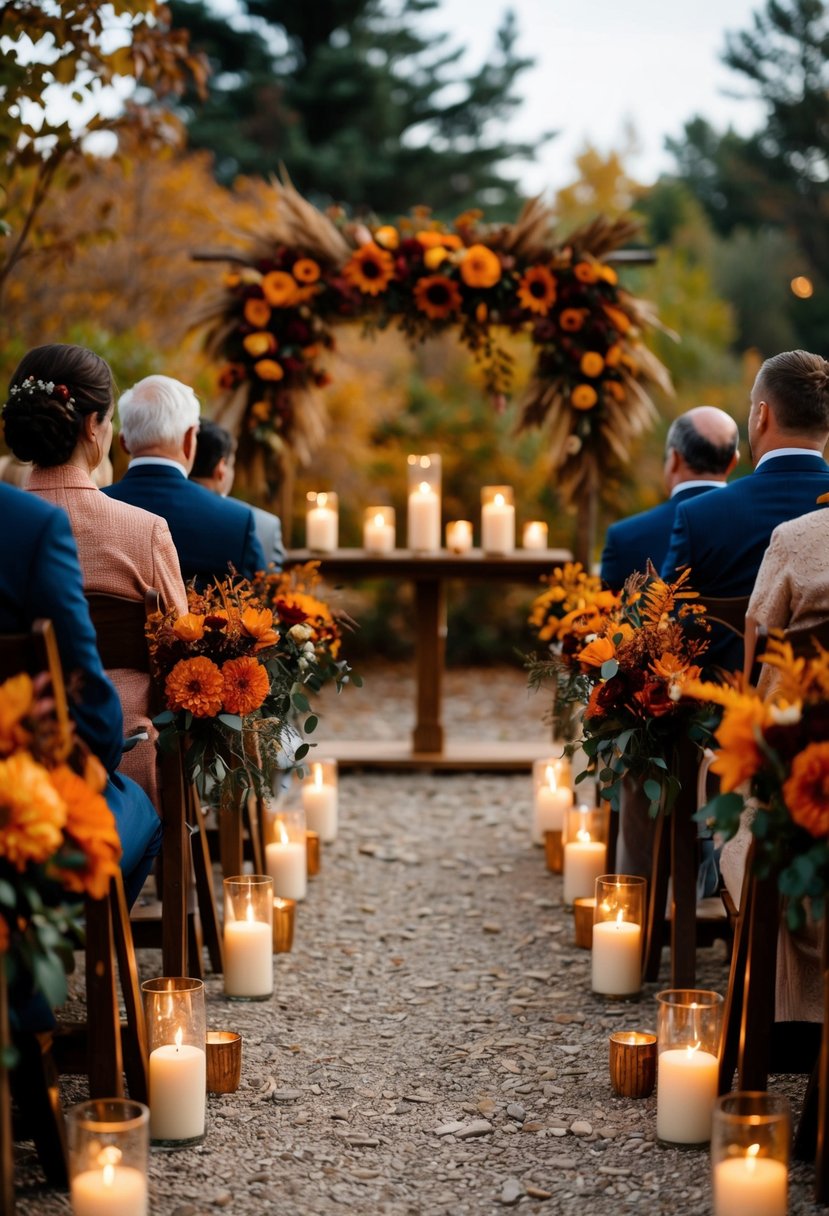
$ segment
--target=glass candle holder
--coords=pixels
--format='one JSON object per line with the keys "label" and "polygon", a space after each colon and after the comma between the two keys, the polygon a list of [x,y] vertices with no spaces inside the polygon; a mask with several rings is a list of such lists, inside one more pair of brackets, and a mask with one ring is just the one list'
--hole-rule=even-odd
{"label": "glass candle holder", "polygon": [[270,842],[266,844],[266,869],[273,882],[273,893],[283,898],[295,900],[305,900],[307,888],[306,827],[304,807],[283,807],[278,810],[272,821]]}
{"label": "glass candle holder", "polygon": [[546,831],[563,833],[566,815],[573,806],[572,775],[569,759],[562,756],[538,759],[533,763],[533,808],[532,837],[533,843],[543,844]]}
{"label": "glass candle holder", "polygon": [[481,546],[484,553],[499,555],[510,553],[515,549],[515,511],[513,489],[509,486],[484,486],[481,491]]}
{"label": "glass candle holder", "polygon": [[273,949],[274,953],[290,952],[292,950],[294,935],[296,901],[276,897],[273,902]]}
{"label": "glass candle holder", "polygon": [[239,1000],[267,1000],[273,993],[272,929],[273,881],[269,875],[243,875],[224,879],[224,990],[227,997]]}
{"label": "glass candle holder", "polygon": [[721,1036],[723,999],[718,993],[706,990],[671,989],[657,994],[658,1018],[657,1138],[673,1144],[701,1144],[710,1140],[713,1110],[718,1088],[718,1057]]}
{"label": "glass candle holder", "polygon": [[592,990],[600,994],[617,997],[637,996],[641,990],[643,926],[645,922],[645,903],[646,881],[643,877],[628,875],[610,875],[597,878],[591,966]]}
{"label": "glass candle holder", "polygon": [[563,831],[550,830],[544,833],[545,860],[547,869],[551,872],[557,874],[563,874]]}
{"label": "glass candle holder", "polygon": [[595,897],[577,897],[573,903],[574,925],[574,943],[576,947],[584,949],[591,950],[593,943],[593,931],[596,901]]}
{"label": "glass candle holder", "polygon": [[143,1104],[126,1099],[112,1098],[87,1101],[68,1109],[66,1117],[71,1206],[74,1216],[148,1216],[149,1109]]}
{"label": "glass candle holder", "polygon": [[407,459],[408,483],[407,524],[407,543],[410,550],[417,552],[434,552],[441,548],[441,459],[439,454],[433,453],[426,455],[409,455]]}
{"label": "glass candle holder", "polygon": [[524,522],[522,533],[522,547],[526,550],[540,551],[548,549],[548,526],[546,522],[537,520]]}
{"label": "glass candle holder", "polygon": [[338,826],[338,768],[336,760],[325,759],[310,763],[310,770],[301,787],[301,801],[304,809],[307,829],[318,833],[321,841],[326,844],[336,841]]}
{"label": "glass candle holder", "polygon": [[338,548],[338,497],[335,492],[328,491],[324,492],[310,492],[306,494],[306,545],[308,549],[318,552],[332,552]]}
{"label": "glass candle holder", "polygon": [[611,1084],[615,1093],[623,1097],[646,1098],[653,1092],[656,1078],[657,1054],[657,1036],[651,1032],[625,1031],[611,1034],[609,1041],[609,1065]]}
{"label": "glass candle holder", "polygon": [[565,822],[565,834],[563,880],[563,899],[566,904],[572,904],[577,897],[594,897],[596,879],[605,873],[606,863],[607,812],[603,809],[583,804],[568,810]]}
{"label": "glass candle holder", "polygon": [[142,982],[147,1032],[149,1062],[150,1136],[153,1146],[172,1149],[187,1147],[203,1139],[205,1130],[206,1082],[204,984],[198,979],[166,977]]}
{"label": "glass candle holder", "polygon": [[321,866],[320,836],[317,832],[309,830],[306,833],[306,857],[307,875],[309,878],[314,877],[319,874]]}
{"label": "glass candle holder", "polygon": [[473,526],[471,521],[465,520],[455,520],[447,523],[445,532],[447,549],[453,553],[458,554],[467,553],[471,550],[473,541]]}
{"label": "glass candle holder", "polygon": [[734,1092],[719,1098],[714,1108],[711,1141],[713,1216],[787,1216],[789,1151],[791,1136],[791,1118],[788,1100],[784,1096],[762,1092]]}
{"label": "glass candle holder", "polygon": [[238,1033],[229,1031],[208,1031],[206,1037],[207,1090],[210,1093],[229,1093],[238,1090],[241,1078],[242,1040]]}
{"label": "glass candle holder", "polygon": [[363,547],[367,552],[380,553],[392,552],[395,547],[395,509],[390,506],[374,506],[365,509],[363,519]]}

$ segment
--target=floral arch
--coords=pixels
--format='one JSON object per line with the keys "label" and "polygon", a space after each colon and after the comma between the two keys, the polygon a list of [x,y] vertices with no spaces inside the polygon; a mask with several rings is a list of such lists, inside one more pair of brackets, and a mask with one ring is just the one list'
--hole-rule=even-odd
{"label": "floral arch", "polygon": [[553,213],[540,199],[529,200],[513,225],[485,225],[477,211],[463,214],[449,227],[420,207],[394,225],[371,226],[348,220],[339,209],[322,214],[288,183],[272,183],[273,219],[267,231],[252,236],[245,251],[212,251],[194,256],[232,264],[197,320],[206,327],[207,349],[220,364],[218,420],[240,436],[240,462],[250,490],[262,492],[278,483],[289,463],[307,464],[326,438],[325,361],[340,323],[360,321],[368,333],[395,325],[414,346],[451,328],[483,368],[485,385],[497,406],[503,406],[511,386],[511,358],[498,341],[501,330],[526,333],[535,353],[535,367],[518,408],[517,429],[545,426],[556,486],[564,504],[576,507],[585,535],[577,547],[585,551],[605,474],[629,461],[633,441],[656,417],[649,389],[672,390],[666,370],[643,343],[643,334],[656,320],[650,304],[635,298],[620,284],[612,256],[637,230],[629,221],[597,218],[562,241],[555,239]]}

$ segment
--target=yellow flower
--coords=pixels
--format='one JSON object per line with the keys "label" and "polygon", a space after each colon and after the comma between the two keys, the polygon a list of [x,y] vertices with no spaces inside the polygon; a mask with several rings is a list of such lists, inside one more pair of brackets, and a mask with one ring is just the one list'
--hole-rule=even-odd
{"label": "yellow flower", "polygon": [[282,271],[272,271],[265,275],[262,280],[261,286],[266,299],[272,307],[289,307],[294,305],[297,301],[298,290],[296,282],[292,275]]}
{"label": "yellow flower", "polygon": [[32,709],[34,697],[33,683],[29,675],[23,673],[7,680],[0,687],[0,755],[6,755],[17,748],[28,744],[31,739],[30,733],[22,724],[22,720]]}
{"label": "yellow flower", "polygon": [[500,260],[496,253],[483,244],[477,244],[468,248],[460,264],[460,274],[465,284],[470,287],[489,288],[497,284],[501,277],[502,270]]}
{"label": "yellow flower", "polygon": [[26,752],[17,752],[5,760],[0,760],[0,856],[22,872],[29,862],[44,862],[56,852],[62,843],[62,831],[67,815],[66,806],[50,779],[49,773]]}
{"label": "yellow flower", "polygon": [[523,308],[538,315],[546,316],[556,299],[556,283],[554,277],[545,266],[533,266],[528,268],[520,280],[517,292],[517,297]]}
{"label": "yellow flower", "polygon": [[599,276],[606,282],[615,286],[618,282],[618,275],[613,268],[605,264],[600,264],[597,268]]}
{"label": "yellow flower", "polygon": [[254,364],[254,370],[260,379],[268,381],[280,381],[284,376],[284,371],[281,365],[277,361],[269,359],[261,359]]}
{"label": "yellow flower", "polygon": [[426,267],[431,270],[437,270],[444,261],[450,256],[448,250],[442,246],[436,246],[425,251],[423,260]]}
{"label": "yellow flower", "polygon": [[217,716],[222,706],[223,680],[219,667],[204,656],[178,661],[167,677],[165,687],[168,707],[175,712],[179,710],[189,711],[197,718]]}
{"label": "yellow flower", "polygon": [[392,256],[373,242],[369,242],[355,251],[343,268],[343,276],[362,293],[375,296],[385,291],[394,276],[394,262]]}
{"label": "yellow flower", "polygon": [[383,248],[392,251],[396,250],[399,246],[400,240],[398,231],[394,226],[386,225],[377,229],[374,234],[374,238],[377,244]]}
{"label": "yellow flower", "polygon": [[570,402],[573,408],[584,411],[591,409],[596,405],[598,398],[595,390],[590,385],[580,384],[571,391]]}
{"label": "yellow flower", "polygon": [[277,343],[274,335],[266,331],[258,331],[244,336],[243,345],[247,353],[254,358],[261,358],[275,352],[277,348]]}
{"label": "yellow flower", "polygon": [[414,291],[415,302],[418,309],[431,319],[441,320],[449,317],[460,309],[462,301],[459,289],[453,281],[443,275],[434,275],[421,278],[416,285]]}
{"label": "yellow flower", "polygon": [[453,250],[459,250],[462,245],[460,237],[454,234],[433,230],[416,232],[416,239],[425,250],[441,247]]}
{"label": "yellow flower", "polygon": [[829,741],[810,743],[792,762],[791,774],[783,787],[784,800],[793,820],[816,838],[829,836]]}

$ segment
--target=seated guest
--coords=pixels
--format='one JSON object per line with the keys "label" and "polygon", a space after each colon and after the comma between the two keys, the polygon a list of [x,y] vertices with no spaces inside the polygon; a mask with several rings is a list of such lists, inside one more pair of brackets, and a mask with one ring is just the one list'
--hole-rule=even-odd
{"label": "seated guest", "polygon": [[678,504],[722,486],[738,461],[738,432],[736,424],[724,411],[713,407],[703,406],[691,409],[673,421],[668,431],[663,476],[670,498],[658,506],[613,524],[608,528],[601,563],[601,577],[611,590],[618,593],[631,573],[645,570],[649,559],[658,570],[666,554]]}
{"label": "seated guest", "polygon": [[[229,494],[233,484],[235,468],[236,442],[231,433],[211,420],[202,419],[197,436],[195,460],[190,475],[190,480],[223,497]],[[261,508],[251,505],[257,535],[262,546],[267,564],[278,570],[282,569],[285,557],[282,536],[281,522],[278,516]]]}
{"label": "seated guest", "polygon": [[23,488],[27,486],[31,470],[31,465],[20,461],[12,454],[0,456],[0,482]]}
{"label": "seated guest", "polygon": [[224,499],[187,479],[194,463],[199,422],[199,403],[191,387],[161,374],[144,378],[119,398],[120,443],[132,458],[126,475],[117,483],[102,492],[120,502],[140,507],[167,520],[185,581],[194,578],[199,588],[228,575],[230,567],[245,578],[265,568],[265,557],[256,534],[251,508],[233,500]]}
{"label": "seated guest", "polygon": [[[690,565],[692,586],[705,596],[734,597],[749,595],[774,528],[813,510],[818,496],[829,491],[829,466],[821,455],[829,438],[829,363],[819,355],[793,350],[765,360],[752,387],[748,431],[755,472],[711,494],[704,494],[677,506],[669,548],[662,566],[662,577],[672,582],[681,568]],[[714,627],[706,660],[732,671],[743,668],[743,643],[728,631]]]}
{"label": "seated guest", "polygon": [[0,531],[0,630],[7,633],[28,631],[35,620],[44,618],[52,621],[70,698],[70,711],[81,738],[104,765],[110,777],[104,794],[117,824],[123,850],[121,862],[128,902],[134,903],[161,845],[161,822],[143,789],[117,772],[123,745],[123,719],[117,692],[103,671],[84,593],[82,575],[69,522],[64,512],[30,493],[0,483],[0,514],[7,526]]}
{"label": "seated guest", "polygon": [[[17,456],[34,464],[27,489],[66,511],[72,527],[83,572],[85,593],[104,593],[142,601],[148,588],[158,589],[165,606],[186,611],[187,600],[176,553],[167,523],[160,517],[104,496],[92,479],[110,449],[114,408],[114,383],[109,365],[93,352],[80,346],[55,344],[35,348],[24,357],[12,377],[10,395],[3,412],[6,442]],[[152,739],[156,736],[149,719],[150,682],[148,674],[121,670],[108,672],[120,695],[127,734],[146,730]],[[155,747],[150,742],[125,753],[120,769],[143,787],[157,806]]]}

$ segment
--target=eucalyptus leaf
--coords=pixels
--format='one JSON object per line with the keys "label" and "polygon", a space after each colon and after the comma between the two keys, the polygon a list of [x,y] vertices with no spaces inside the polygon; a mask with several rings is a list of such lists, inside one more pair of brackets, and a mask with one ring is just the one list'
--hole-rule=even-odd
{"label": "eucalyptus leaf", "polygon": [[243,727],[242,719],[239,715],[227,713],[220,713],[217,719],[230,729],[241,732]]}
{"label": "eucalyptus leaf", "polygon": [[303,725],[304,731],[309,734],[315,730],[320,719],[315,715],[310,715],[305,721]]}
{"label": "eucalyptus leaf", "polygon": [[611,679],[619,672],[619,665],[617,659],[609,659],[602,663],[600,670],[601,678],[606,681]]}

